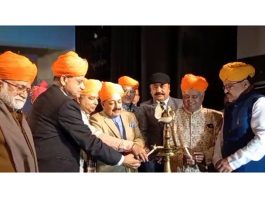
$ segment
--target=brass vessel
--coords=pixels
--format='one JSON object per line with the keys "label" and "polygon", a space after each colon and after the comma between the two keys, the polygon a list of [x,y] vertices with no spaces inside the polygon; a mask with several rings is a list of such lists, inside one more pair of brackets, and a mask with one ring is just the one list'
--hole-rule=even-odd
{"label": "brass vessel", "polygon": [[[158,146],[154,145],[152,150],[149,154],[154,152],[158,153],[155,155],[163,158],[164,166],[164,172],[171,172],[171,157],[176,155],[177,150],[177,146],[176,141],[174,130],[174,123],[175,114],[173,110],[169,107],[167,109],[163,110],[162,109],[158,104],[155,110],[155,116],[158,120],[158,121],[163,123],[164,124],[163,135],[163,146]],[[175,145],[170,145],[170,140],[173,140],[174,144]]]}

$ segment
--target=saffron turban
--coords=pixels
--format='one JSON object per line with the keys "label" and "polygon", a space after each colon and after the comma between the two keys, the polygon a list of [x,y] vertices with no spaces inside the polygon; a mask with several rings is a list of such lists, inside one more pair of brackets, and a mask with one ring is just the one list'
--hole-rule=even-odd
{"label": "saffron turban", "polygon": [[207,81],[204,77],[198,76],[196,76],[192,74],[187,74],[182,78],[181,83],[181,90],[185,92],[186,91],[193,89],[199,92],[205,92],[208,86],[208,82]]}
{"label": "saffron turban", "polygon": [[91,79],[85,79],[84,82],[85,89],[83,91],[82,89],[81,95],[86,95],[95,94],[97,95],[101,89],[102,85],[102,84],[99,80]]}
{"label": "saffron turban", "polygon": [[128,76],[123,76],[118,79],[118,84],[122,86],[122,87],[125,86],[131,87],[135,90],[138,89],[139,85],[139,82],[136,80]]}
{"label": "saffron turban", "polygon": [[48,83],[44,80],[38,85],[34,86],[33,85],[31,97],[32,103],[34,102],[39,95],[46,91],[48,87]]}
{"label": "saffron turban", "polygon": [[24,81],[32,83],[34,80],[37,74],[37,69],[36,65],[31,62],[27,57],[14,53],[10,51],[7,51],[0,55],[0,79],[7,80]]}
{"label": "saffron turban", "polygon": [[255,69],[252,65],[241,62],[232,62],[224,65],[223,66],[219,73],[219,76],[222,81],[227,81],[225,80],[232,81],[240,81],[245,79],[249,76],[250,77],[254,77],[255,73]]}
{"label": "saffron turban", "polygon": [[117,100],[121,98],[124,93],[123,89],[122,88],[119,84],[117,84],[110,82],[103,82],[102,85],[102,87],[99,93],[100,100],[102,101],[102,102],[106,100],[111,99]]}
{"label": "saffron turban", "polygon": [[53,75],[59,77],[63,75],[68,76],[74,76],[72,77],[81,76],[85,76],[86,72],[87,74],[88,66],[88,62],[80,57],[75,52],[71,51],[68,52],[58,57],[56,61],[52,64],[52,69]]}

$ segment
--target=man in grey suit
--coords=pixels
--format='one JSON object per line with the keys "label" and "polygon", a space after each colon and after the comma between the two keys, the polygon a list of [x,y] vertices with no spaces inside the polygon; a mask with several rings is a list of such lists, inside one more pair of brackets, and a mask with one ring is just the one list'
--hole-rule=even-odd
{"label": "man in grey suit", "polygon": [[[151,150],[153,145],[163,145],[163,123],[159,122],[154,116],[156,105],[160,105],[162,109],[167,109],[170,105],[170,108],[174,111],[182,106],[182,100],[176,98],[170,97],[170,78],[167,74],[163,73],[155,73],[152,74],[149,82],[150,86],[150,92],[152,96],[152,99],[145,101],[140,104],[139,112],[137,116],[139,123],[140,129],[144,137],[146,142],[146,146]],[[138,170],[141,172],[163,172],[163,163],[162,163],[156,159],[148,159],[151,160],[145,163],[142,163],[141,167]]]}

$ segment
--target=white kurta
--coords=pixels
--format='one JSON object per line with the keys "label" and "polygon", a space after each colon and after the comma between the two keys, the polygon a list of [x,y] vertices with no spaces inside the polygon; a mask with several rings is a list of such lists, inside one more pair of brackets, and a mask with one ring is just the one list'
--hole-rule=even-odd
{"label": "white kurta", "polygon": [[[227,158],[230,165],[233,169],[234,170],[246,164],[251,161],[251,160],[256,161],[260,160],[265,154],[265,97],[260,97],[254,104],[252,110],[251,123],[251,127],[254,134],[255,135],[253,139],[244,147],[238,150]],[[217,139],[214,153],[213,162],[214,164],[222,158],[221,150],[223,142],[223,134],[221,131]]]}

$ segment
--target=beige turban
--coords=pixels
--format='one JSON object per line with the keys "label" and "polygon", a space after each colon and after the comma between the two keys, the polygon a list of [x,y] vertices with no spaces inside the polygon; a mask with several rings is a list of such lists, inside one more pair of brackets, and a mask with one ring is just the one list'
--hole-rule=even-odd
{"label": "beige turban", "polygon": [[136,80],[128,76],[123,76],[118,79],[118,84],[120,84],[122,86],[126,86],[131,87],[135,90],[138,89],[139,85],[139,82]]}
{"label": "beige turban", "polygon": [[225,80],[232,81],[240,81],[246,79],[248,76],[253,77],[254,77],[255,73],[255,69],[252,65],[241,62],[231,62],[233,63],[228,63],[224,65],[223,66],[219,73],[219,76],[222,81],[227,81]]}
{"label": "beige turban", "polygon": [[85,89],[83,90],[82,90],[81,94],[84,95],[95,94],[97,95],[101,89],[102,85],[102,84],[99,80],[91,79],[85,79],[84,82]]}
{"label": "beige turban", "polygon": [[199,92],[205,92],[208,86],[208,82],[207,81],[204,77],[198,76],[196,76],[192,74],[187,74],[182,78],[181,83],[181,90],[185,92],[186,91],[193,89]]}
{"label": "beige turban", "polygon": [[63,75],[70,76],[75,76],[73,77],[80,76],[85,76],[86,72],[87,74],[88,66],[88,62],[84,59],[80,58],[75,52],[71,51],[68,52],[58,57],[57,60],[53,63],[52,68],[53,75],[59,77]]}
{"label": "beige turban", "polygon": [[24,81],[32,83],[34,80],[37,74],[37,69],[36,65],[31,62],[27,57],[14,53],[10,51],[7,51],[0,55],[0,79],[7,80]]}
{"label": "beige turban", "polygon": [[110,82],[103,82],[102,85],[102,87],[99,93],[100,100],[103,101],[110,99],[114,99],[121,98],[124,93],[124,92],[122,88],[119,84],[117,84]]}

